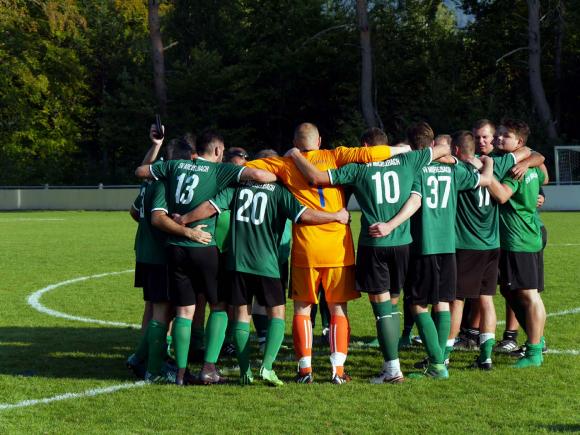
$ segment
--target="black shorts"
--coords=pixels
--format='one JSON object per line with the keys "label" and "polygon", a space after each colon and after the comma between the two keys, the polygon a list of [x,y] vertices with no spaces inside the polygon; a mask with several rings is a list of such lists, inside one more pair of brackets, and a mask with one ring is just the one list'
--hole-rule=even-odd
{"label": "black shorts", "polygon": [[176,306],[187,306],[196,304],[196,293],[203,293],[208,303],[213,305],[226,300],[225,295],[218,284],[219,266],[218,250],[216,246],[196,248],[170,245],[166,248],[168,264],[169,287],[170,301]]}
{"label": "black shorts", "polygon": [[144,284],[144,267],[145,263],[138,262],[137,261],[135,265],[134,280],[134,287],[137,288],[142,288]]}
{"label": "black shorts", "polygon": [[153,264],[141,263],[143,282],[143,297],[144,301],[155,303],[168,302],[169,300],[168,280],[167,265],[163,264]]}
{"label": "black shorts", "polygon": [[371,294],[379,294],[389,291],[395,295],[399,294],[404,284],[407,273],[409,261],[409,245],[396,246],[392,247],[381,247],[359,246],[357,251],[356,268],[356,289],[361,292],[365,292]]}
{"label": "black shorts", "polygon": [[258,303],[263,306],[271,308],[275,306],[284,305],[286,301],[285,292],[280,279],[241,272],[231,272],[232,279],[231,288],[232,289],[229,300],[230,305],[238,306],[243,305],[251,305],[254,295]]}
{"label": "black shorts", "polygon": [[496,290],[498,277],[499,259],[499,248],[490,250],[472,250],[456,249],[457,276],[457,281],[456,296],[458,299],[477,298],[482,295],[492,296],[496,294]]}
{"label": "black shorts", "polygon": [[500,267],[499,284],[505,290],[525,290],[536,289],[541,292],[544,287],[544,276],[542,251],[533,253],[525,252],[515,252],[502,250],[500,254]]}
{"label": "black shorts", "polygon": [[451,302],[455,300],[455,293],[457,277],[456,261],[455,254],[435,254],[431,255],[411,255],[409,263],[409,269],[404,289],[412,305],[434,305],[440,302]]}

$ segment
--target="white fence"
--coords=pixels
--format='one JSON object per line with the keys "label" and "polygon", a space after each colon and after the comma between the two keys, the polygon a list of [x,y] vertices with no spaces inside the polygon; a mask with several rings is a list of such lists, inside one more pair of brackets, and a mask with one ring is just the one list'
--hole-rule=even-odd
{"label": "white fence", "polygon": [[[56,189],[38,188],[10,188],[0,189],[0,210],[128,210],[138,193],[138,186],[128,186],[116,188],[60,188]],[[546,201],[543,210],[571,210],[580,211],[580,185],[549,185],[544,187]],[[349,209],[358,211],[359,205],[353,195],[349,202]]]}

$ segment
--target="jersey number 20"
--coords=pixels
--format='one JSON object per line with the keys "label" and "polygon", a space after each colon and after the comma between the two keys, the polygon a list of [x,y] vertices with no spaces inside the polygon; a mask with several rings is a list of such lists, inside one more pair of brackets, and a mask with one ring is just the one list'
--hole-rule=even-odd
{"label": "jersey number 20", "polygon": [[[236,220],[243,222],[250,222],[250,218],[254,225],[260,225],[264,221],[267,203],[268,199],[266,194],[263,192],[254,193],[248,189],[242,189],[239,193],[239,200],[244,201],[242,205],[238,209],[236,215]],[[246,210],[250,209],[251,207],[250,217],[246,216]]]}

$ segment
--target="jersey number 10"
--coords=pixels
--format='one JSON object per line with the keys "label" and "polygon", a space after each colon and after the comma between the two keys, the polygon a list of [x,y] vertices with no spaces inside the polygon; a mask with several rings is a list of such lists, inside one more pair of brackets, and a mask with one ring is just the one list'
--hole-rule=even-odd
{"label": "jersey number 10", "polygon": [[[383,204],[383,196],[387,203],[397,203],[400,197],[400,190],[398,176],[396,172],[390,171],[383,174],[380,172],[376,172],[371,178],[375,183],[377,205]],[[383,185],[384,187],[384,196],[383,193]]]}

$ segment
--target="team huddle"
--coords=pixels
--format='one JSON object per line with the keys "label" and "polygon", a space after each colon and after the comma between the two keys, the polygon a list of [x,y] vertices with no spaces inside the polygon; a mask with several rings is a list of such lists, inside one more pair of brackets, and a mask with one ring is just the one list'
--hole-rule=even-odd
{"label": "team huddle", "polygon": [[[425,121],[409,126],[406,143],[389,147],[387,135],[377,128],[365,131],[359,147],[323,150],[317,127],[307,122],[296,127],[292,148],[281,158],[273,150],[263,150],[251,162],[243,149],[231,148],[224,154],[224,140],[219,134],[206,130],[196,140],[186,136],[169,141],[163,159],[156,160],[163,142],[151,128],[152,145],[135,175],[146,180],[130,212],[139,223],[135,244],[136,258],[135,287],[143,287],[145,305],[142,339],[126,364],[152,383],[213,384],[225,382],[216,365],[229,340],[238,359],[240,384],[255,382],[250,360],[250,323],[253,317],[263,355],[259,375],[268,385],[283,385],[273,367],[284,339],[286,291],[293,302],[292,336],[297,365],[296,383],[313,383],[311,313],[323,297],[329,313],[328,335],[333,384],[351,381],[345,370],[350,338],[348,303],[367,292],[375,319],[378,344],[384,359],[380,370],[370,383],[399,383],[405,380],[399,361],[399,349],[411,344],[411,330],[415,323],[428,357],[416,364],[425,370],[407,376],[446,379],[452,350],[461,346],[480,347],[473,368],[491,370],[493,351],[511,352],[520,356],[514,367],[540,366],[543,361],[545,312],[542,300],[544,230],[537,213],[541,185],[549,181],[542,156],[525,146],[530,130],[523,121],[504,119],[498,129],[488,120],[477,121],[472,130],[437,136]],[[503,340],[495,343],[496,315],[493,300],[498,283],[509,313]],[[349,193],[357,199],[362,215],[356,256],[346,208]],[[201,372],[194,376],[187,369],[188,360],[202,360]],[[527,335],[526,345],[518,350],[516,339],[520,325]],[[398,301],[403,294],[404,328],[401,334]],[[171,342],[174,364],[167,364],[167,342]],[[289,283],[287,263],[291,238]],[[205,323],[205,304],[211,311]]]}

